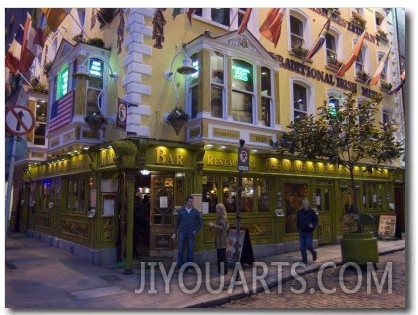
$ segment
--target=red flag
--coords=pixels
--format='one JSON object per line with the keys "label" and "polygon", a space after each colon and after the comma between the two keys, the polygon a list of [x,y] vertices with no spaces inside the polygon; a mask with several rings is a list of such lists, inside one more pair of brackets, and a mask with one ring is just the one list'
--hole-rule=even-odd
{"label": "red flag", "polygon": [[47,24],[51,29],[51,30],[55,32],[67,15],[67,12],[62,8],[41,8],[42,13],[44,14],[47,20]]}
{"label": "red flag", "polygon": [[262,25],[260,26],[259,31],[263,36],[274,44],[274,47],[276,47],[279,39],[280,37],[281,29],[281,25],[284,17],[285,9],[286,8],[273,8],[275,9],[270,9],[270,10],[266,19]]}
{"label": "red flag", "polygon": [[366,32],[364,31],[363,33],[358,40],[349,58],[345,64],[340,68],[336,74],[336,76],[342,77],[345,73],[351,66],[358,57],[359,54],[361,50],[362,44],[364,40]]}
{"label": "red flag", "polygon": [[313,46],[307,54],[304,60],[305,62],[311,60],[314,55],[318,52],[323,45],[325,41],[325,37],[326,33],[329,29],[331,21],[331,18],[329,18],[323,27],[321,31],[319,36],[315,42]]}
{"label": "red flag", "polygon": [[405,82],[406,75],[404,70],[401,76],[395,83],[393,87],[389,92],[389,95],[392,95],[399,91],[401,89]]}
{"label": "red flag", "polygon": [[14,57],[11,51],[6,52],[5,63],[7,67],[14,75],[17,75],[19,72],[19,60]]}
{"label": "red flag", "polygon": [[[45,42],[44,29],[46,25],[46,22],[45,17],[42,13],[38,13],[38,19],[37,24],[35,29],[36,33],[33,43],[34,45],[38,45],[42,47],[44,46]],[[38,12],[40,12],[38,8]]]}
{"label": "red flag", "polygon": [[240,25],[238,30],[238,34],[240,34],[245,31],[246,28],[247,30],[247,26],[252,10],[252,8],[247,8]]}
{"label": "red flag", "polygon": [[385,66],[389,55],[392,48],[392,46],[391,46],[384,56],[381,58],[379,64],[376,69],[370,80],[369,85],[376,85],[380,78],[380,76]]}
{"label": "red flag", "polygon": [[191,24],[191,18],[196,9],[197,8],[189,8],[187,12],[188,19],[190,24]]}
{"label": "red flag", "polygon": [[28,70],[32,64],[35,57],[33,53],[30,50],[28,46],[28,42],[30,31],[32,27],[32,22],[31,17],[28,13],[24,28],[24,33],[23,37],[21,55],[20,60],[19,69],[22,73]]}

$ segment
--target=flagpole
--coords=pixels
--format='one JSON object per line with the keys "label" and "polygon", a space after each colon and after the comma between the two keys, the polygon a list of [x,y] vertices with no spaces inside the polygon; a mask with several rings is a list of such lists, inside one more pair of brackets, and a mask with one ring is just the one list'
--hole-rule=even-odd
{"label": "flagpole", "polygon": [[[388,59],[389,56],[387,56],[386,58],[386,54],[389,54],[392,49],[393,45],[391,45],[386,53],[379,61],[377,65],[372,73],[374,75],[376,71],[379,67],[383,58],[384,58]],[[365,83],[365,85],[368,85],[369,81],[370,82],[372,78],[372,76],[369,76],[368,80]],[[387,61],[386,59],[385,64]]]}
{"label": "flagpole", "polygon": [[[85,31],[84,29],[79,23],[73,16],[71,13],[71,11],[68,12],[68,13],[75,22],[80,28],[82,32],[86,35],[87,39],[90,39],[88,35]],[[100,15],[99,10],[97,13]]]}

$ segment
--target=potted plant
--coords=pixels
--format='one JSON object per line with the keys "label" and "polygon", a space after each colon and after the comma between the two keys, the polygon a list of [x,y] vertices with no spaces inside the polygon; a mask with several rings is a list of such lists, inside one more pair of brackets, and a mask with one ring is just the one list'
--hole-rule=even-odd
{"label": "potted plant", "polygon": [[103,39],[99,38],[91,38],[85,42],[89,45],[101,48],[104,48],[105,45]]}
{"label": "potted plant", "polygon": [[343,64],[340,60],[339,62],[334,55],[330,55],[329,57],[328,55],[327,61],[327,65],[334,67],[339,69]]}
{"label": "potted plant", "polygon": [[283,152],[297,153],[302,158],[310,159],[325,158],[331,163],[347,168],[349,172],[353,203],[342,217],[342,221],[352,221],[356,229],[343,234],[341,246],[343,261],[352,261],[362,264],[366,261],[375,262],[378,258],[377,241],[372,232],[364,232],[365,221],[371,221],[371,217],[360,212],[357,206],[357,197],[354,174],[355,167],[361,162],[372,161],[374,165],[367,168],[370,172],[384,162],[391,162],[399,158],[404,154],[403,143],[395,139],[394,134],[397,130],[395,122],[380,123],[380,128],[374,121],[375,114],[378,110],[378,105],[382,98],[381,94],[374,96],[370,99],[365,101],[359,107],[354,92],[345,94],[342,106],[330,110],[327,101],[319,108],[319,112],[316,118],[311,115],[290,124],[289,131],[283,133],[281,138],[276,142],[271,142],[271,146],[277,150]]}
{"label": "potted plant", "polygon": [[102,116],[100,112],[93,112],[95,113],[90,113],[86,115],[84,119],[85,121],[93,132],[96,133],[102,128],[103,124],[107,123],[106,119]]}
{"label": "potted plant", "polygon": [[170,112],[166,113],[164,117],[164,121],[168,124],[172,126],[176,133],[176,135],[178,135],[181,129],[189,119],[189,115],[176,105],[174,109]]}
{"label": "potted plant", "polygon": [[364,83],[365,82],[369,79],[369,77],[368,73],[363,70],[360,70],[356,72],[356,78],[359,80]]}
{"label": "potted plant", "polygon": [[366,20],[358,13],[354,11],[352,12],[351,23],[352,23],[358,26],[363,29],[365,29],[366,24]]}
{"label": "potted plant", "polygon": [[376,33],[376,37],[383,41],[388,42],[387,33],[380,29],[378,29],[378,31]]}
{"label": "potted plant", "polygon": [[380,81],[380,87],[382,90],[387,92],[391,90],[392,88],[392,84],[382,79]]}
{"label": "potted plant", "polygon": [[292,51],[294,54],[302,59],[307,55],[308,51],[308,50],[304,48],[300,45],[296,45],[292,47]]}

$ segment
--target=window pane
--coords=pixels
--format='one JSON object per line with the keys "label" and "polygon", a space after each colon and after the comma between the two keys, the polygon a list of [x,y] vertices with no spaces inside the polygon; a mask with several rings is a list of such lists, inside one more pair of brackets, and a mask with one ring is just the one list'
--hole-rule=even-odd
{"label": "window pane", "polygon": [[224,59],[223,55],[217,52],[211,52],[211,64],[212,78],[212,82],[215,83],[223,84],[224,82]]}
{"label": "window pane", "polygon": [[236,212],[236,177],[223,177],[222,180],[222,202],[225,206],[227,212]]}
{"label": "window pane", "polygon": [[44,123],[40,123],[36,125],[34,133],[34,144],[39,145],[45,145],[46,126],[46,124]]}
{"label": "window pane", "polygon": [[234,120],[242,122],[251,123],[253,122],[252,117],[252,106],[253,108],[252,99],[252,95],[237,92],[233,92],[232,95],[232,108],[231,113],[233,117]]}
{"label": "window pane", "polygon": [[233,89],[236,89],[246,91],[253,91],[253,69],[252,65],[244,61],[238,60],[233,60],[232,63],[232,83]]}
{"label": "window pane", "polygon": [[211,113],[212,117],[222,118],[223,117],[222,106],[222,88],[216,87],[217,86],[212,86],[211,97]]}
{"label": "window pane", "polygon": [[293,87],[294,98],[293,102],[294,110],[294,119],[295,121],[304,117],[307,115],[307,95],[306,88],[297,84],[294,84]]}
{"label": "window pane", "polygon": [[253,210],[253,199],[254,195],[253,178],[242,178],[242,186],[241,199],[242,197],[241,204],[242,212],[252,212]]}
{"label": "window pane", "polygon": [[268,126],[271,127],[271,115],[270,111],[271,105],[270,107],[271,100],[268,98],[262,97],[261,102],[262,100],[261,115],[262,115],[261,119],[263,123],[264,126]]}
{"label": "window pane", "polygon": [[271,73],[269,69],[265,67],[262,67],[261,70],[261,94],[264,95],[271,96]]}
{"label": "window pane", "polygon": [[196,118],[199,109],[198,108],[198,86],[193,86],[195,87],[191,88],[191,118]]}
{"label": "window pane", "polygon": [[258,179],[257,182],[257,188],[256,186],[257,191],[258,211],[261,212],[265,212],[269,211],[269,197],[268,180],[266,179]]}
{"label": "window pane", "polygon": [[209,212],[212,213],[216,213],[216,205],[218,202],[218,176],[203,176],[204,180],[204,184],[202,186],[202,201],[208,203]]}
{"label": "window pane", "polygon": [[230,25],[229,18],[229,9],[225,8],[221,8],[219,9],[211,9],[211,15],[212,21],[228,26]]}

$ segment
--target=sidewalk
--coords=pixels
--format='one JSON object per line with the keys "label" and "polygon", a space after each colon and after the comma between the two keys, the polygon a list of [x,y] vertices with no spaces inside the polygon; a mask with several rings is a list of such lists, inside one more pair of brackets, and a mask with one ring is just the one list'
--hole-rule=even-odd
{"label": "sidewalk", "polygon": [[[257,269],[244,265],[242,269],[243,273],[238,280],[231,281],[231,267],[224,281],[225,287],[220,286],[220,279],[215,265],[211,265],[209,271],[205,271],[205,265],[191,273],[169,274],[171,263],[166,262],[162,264],[141,262],[135,262],[133,275],[124,274],[124,267],[112,266],[96,266],[70,253],[21,234],[15,234],[7,237],[5,241],[5,307],[17,309],[25,308],[54,309],[172,309],[192,307],[202,308],[226,302],[277,286],[294,277],[291,273],[292,264],[300,261],[300,251],[265,257],[256,259]],[[318,261],[296,269],[299,275],[317,271],[325,262],[341,264],[340,245],[327,245],[318,248]],[[380,255],[405,249],[405,239],[389,241],[377,241]]]}

